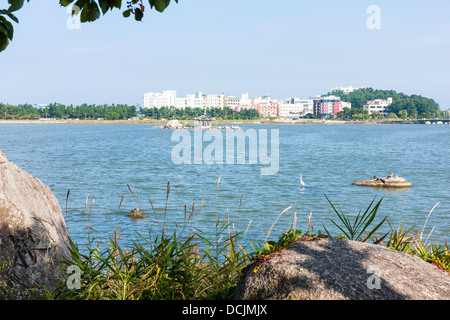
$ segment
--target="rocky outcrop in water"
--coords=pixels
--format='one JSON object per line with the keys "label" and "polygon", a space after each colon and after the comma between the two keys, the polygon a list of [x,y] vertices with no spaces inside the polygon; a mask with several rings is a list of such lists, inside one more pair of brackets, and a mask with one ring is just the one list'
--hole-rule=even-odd
{"label": "rocky outcrop in water", "polygon": [[400,177],[390,177],[389,175],[386,177],[374,177],[374,179],[356,181],[352,185],[365,186],[384,188],[408,188],[413,186],[411,183],[404,178]]}
{"label": "rocky outcrop in water", "polygon": [[213,129],[220,130],[243,130],[245,129],[238,126],[193,126],[185,125],[181,124],[178,120],[171,120],[164,126],[154,126],[153,129],[168,129],[172,130],[183,129],[189,129],[210,130],[215,130]]}
{"label": "rocky outcrop in water", "polygon": [[166,124],[164,128],[166,129],[170,129],[174,130],[179,129],[183,129],[186,127],[177,120],[171,120]]}
{"label": "rocky outcrop in water", "polygon": [[246,272],[242,281],[238,287],[235,298],[241,300],[258,300],[262,299],[287,300],[291,299],[306,300],[444,300],[450,300],[450,276],[448,272],[442,271],[436,267],[415,256],[393,250],[377,245],[343,239],[327,238],[307,241],[298,241],[292,244],[289,248],[271,255],[264,260],[251,265]]}
{"label": "rocky outcrop in water", "polygon": [[44,285],[51,289],[57,285],[61,257],[68,254],[68,231],[58,202],[51,190],[40,181],[9,161],[4,154],[0,151],[0,299],[19,299],[31,297],[38,295],[37,287]]}

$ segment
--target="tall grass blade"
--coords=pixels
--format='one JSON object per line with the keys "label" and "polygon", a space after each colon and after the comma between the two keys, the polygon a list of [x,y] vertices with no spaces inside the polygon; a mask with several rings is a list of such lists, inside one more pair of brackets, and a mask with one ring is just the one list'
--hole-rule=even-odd
{"label": "tall grass blade", "polygon": [[271,232],[273,228],[277,222],[278,220],[281,216],[283,214],[287,211],[293,207],[291,206],[285,209],[280,213],[275,221],[272,225],[268,232],[266,237],[265,242],[267,242],[267,241],[270,236]]}

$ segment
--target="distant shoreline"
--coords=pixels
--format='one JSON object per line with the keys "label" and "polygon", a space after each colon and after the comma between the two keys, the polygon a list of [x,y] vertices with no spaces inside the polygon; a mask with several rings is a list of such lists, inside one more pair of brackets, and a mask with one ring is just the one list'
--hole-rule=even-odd
{"label": "distant shoreline", "polygon": [[[298,120],[226,120],[219,120],[214,123],[227,124],[414,124],[414,121],[393,120],[381,121],[376,120],[364,121],[354,121],[332,120],[304,119]],[[165,124],[170,120],[0,120],[0,124]],[[180,122],[193,123],[193,120],[179,120]]]}

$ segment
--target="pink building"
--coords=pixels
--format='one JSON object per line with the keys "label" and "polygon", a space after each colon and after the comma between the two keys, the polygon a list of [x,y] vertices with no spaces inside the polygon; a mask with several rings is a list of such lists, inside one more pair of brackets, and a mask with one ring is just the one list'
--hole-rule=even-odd
{"label": "pink building", "polygon": [[333,116],[337,114],[342,111],[346,107],[351,109],[351,102],[344,102],[340,100],[340,97],[332,96],[326,97],[316,97],[313,101],[314,115],[320,116],[324,115],[325,116]]}
{"label": "pink building", "polygon": [[278,117],[279,115],[279,104],[274,102],[262,102],[257,105],[257,111],[261,116],[266,117]]}

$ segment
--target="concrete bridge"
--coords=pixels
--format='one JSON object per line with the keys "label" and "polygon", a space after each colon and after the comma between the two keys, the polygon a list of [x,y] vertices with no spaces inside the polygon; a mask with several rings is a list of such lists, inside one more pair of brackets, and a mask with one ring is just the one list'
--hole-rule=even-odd
{"label": "concrete bridge", "polygon": [[416,120],[416,123],[421,124],[450,124],[450,119],[419,119],[421,120]]}

